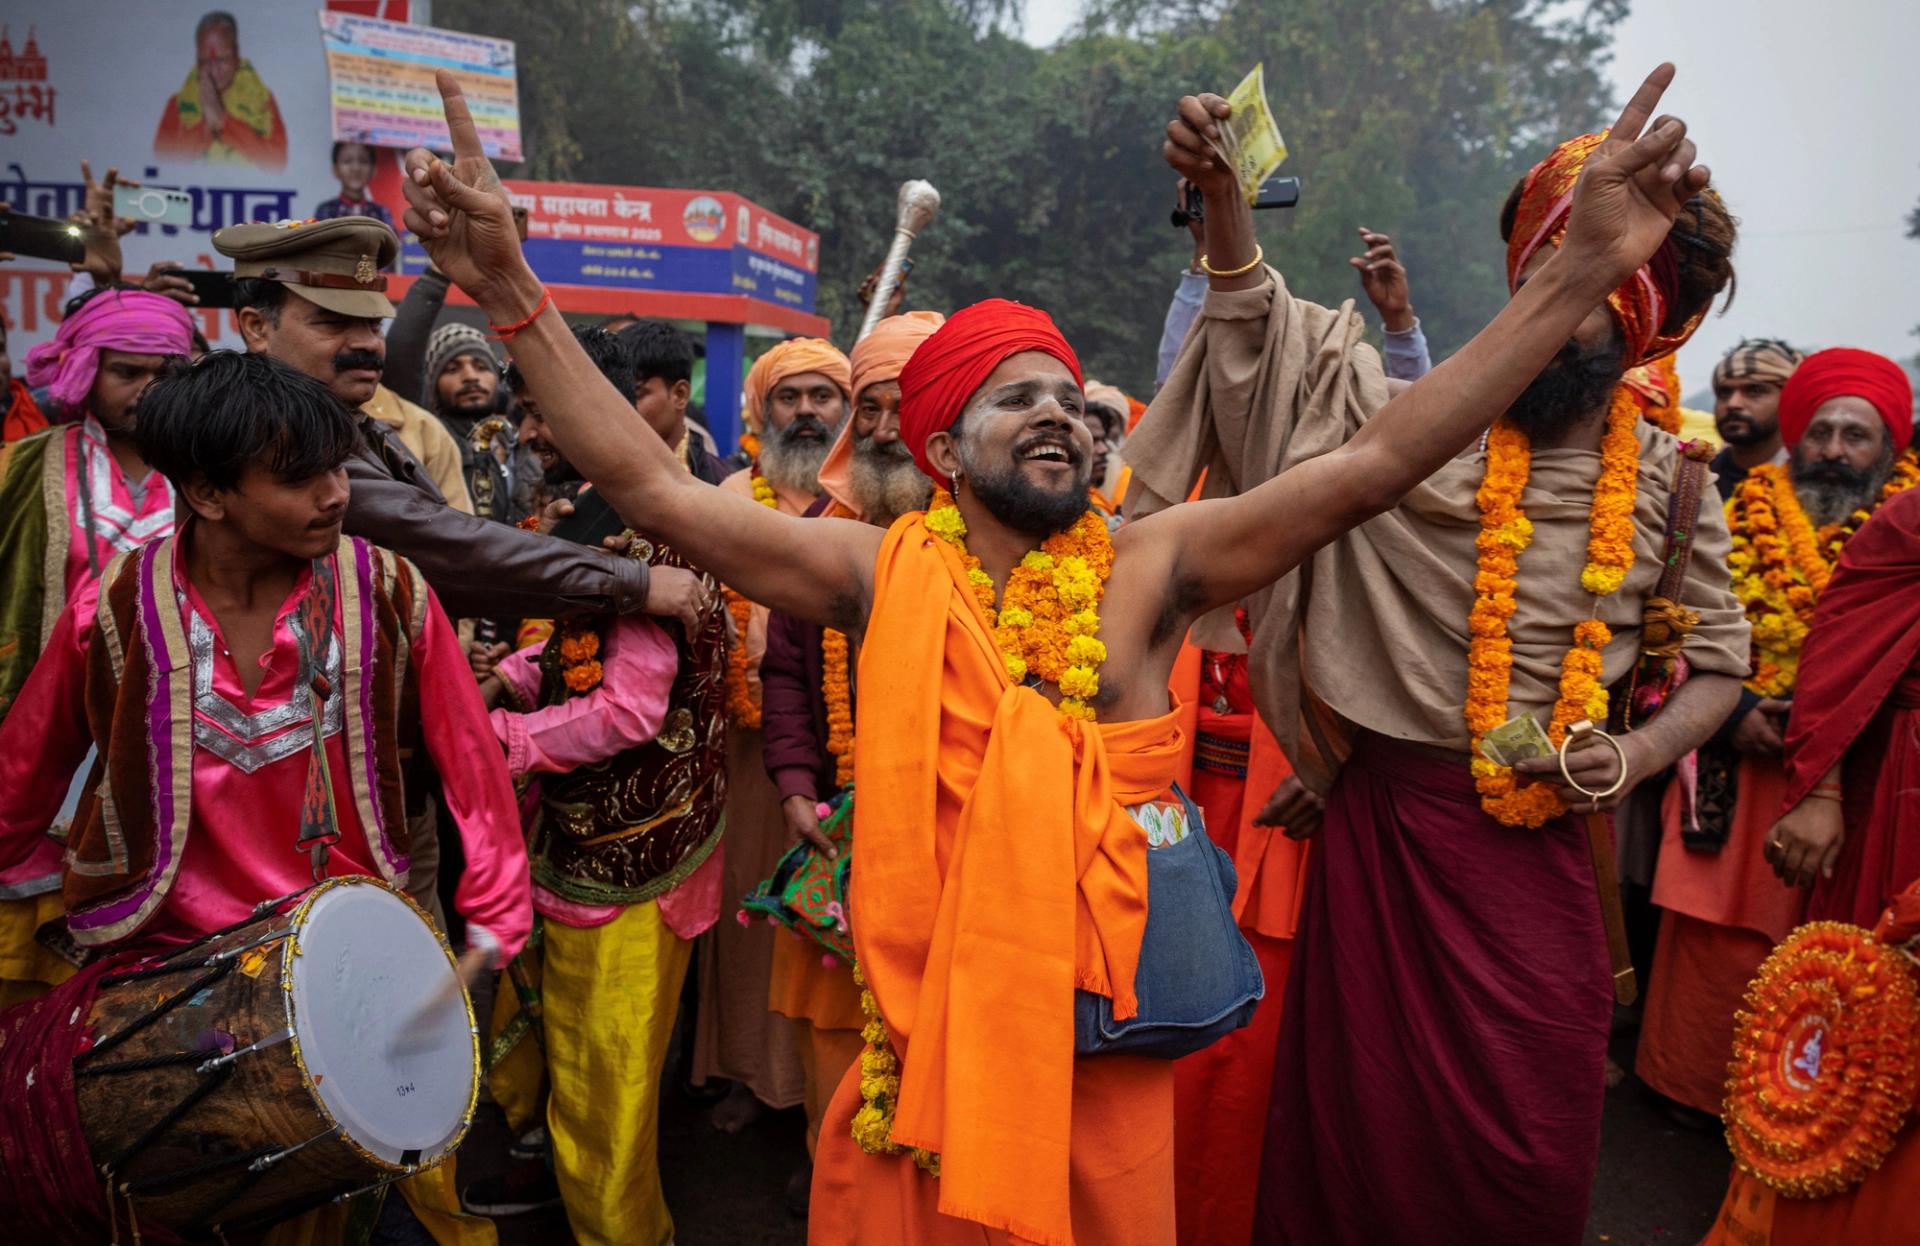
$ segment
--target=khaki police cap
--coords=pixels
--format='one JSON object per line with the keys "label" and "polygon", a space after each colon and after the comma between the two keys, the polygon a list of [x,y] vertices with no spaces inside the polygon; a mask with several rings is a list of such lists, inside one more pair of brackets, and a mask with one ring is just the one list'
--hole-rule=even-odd
{"label": "khaki police cap", "polygon": [[322,220],[249,223],[219,230],[212,240],[217,251],[235,260],[234,277],[254,277],[283,282],[295,293],[324,308],[352,317],[391,318],[396,312],[386,293],[387,278],[383,270],[394,261],[400,244],[392,229],[376,219],[356,216]]}

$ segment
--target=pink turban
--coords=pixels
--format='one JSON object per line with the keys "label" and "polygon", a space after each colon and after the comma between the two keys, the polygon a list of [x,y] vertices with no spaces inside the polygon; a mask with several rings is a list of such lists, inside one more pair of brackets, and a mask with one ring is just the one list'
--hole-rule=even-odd
{"label": "pink turban", "polygon": [[1794,446],[1804,435],[1819,407],[1834,397],[1854,396],[1870,402],[1887,425],[1896,454],[1905,450],[1911,441],[1913,428],[1913,392],[1906,371],[1891,358],[1872,352],[1847,347],[1822,350],[1807,357],[1786,381],[1779,401],[1779,422],[1784,442]]}
{"label": "pink turban", "polygon": [[91,298],[61,324],[54,338],[31,349],[26,358],[26,381],[32,387],[46,386],[56,404],[77,409],[85,403],[97,373],[100,350],[109,349],[141,354],[188,355],[192,347],[192,324],[185,307],[167,296],[140,290],[110,290]]}
{"label": "pink turban", "polygon": [[1077,385],[1084,382],[1078,358],[1045,311],[1003,299],[989,299],[958,311],[916,349],[898,377],[902,392],[900,416],[902,438],[924,474],[939,481],[924,451],[931,434],[949,429],[964,411],[967,403],[1004,359],[1023,352],[1036,351],[1050,355],[1068,367]]}

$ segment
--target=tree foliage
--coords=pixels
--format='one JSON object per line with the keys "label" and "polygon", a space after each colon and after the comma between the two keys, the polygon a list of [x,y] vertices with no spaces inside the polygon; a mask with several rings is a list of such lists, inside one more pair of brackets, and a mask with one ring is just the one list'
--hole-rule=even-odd
{"label": "tree foliage", "polygon": [[860,318],[854,291],[886,249],[899,182],[924,176],[942,191],[942,214],[916,244],[912,305],[948,309],[994,294],[1049,308],[1093,372],[1143,396],[1150,389],[1160,324],[1190,240],[1168,224],[1174,181],[1158,153],[1176,99],[1195,90],[1225,90],[1258,61],[1304,191],[1299,209],[1262,215],[1262,241],[1297,293],[1332,304],[1359,294],[1349,265],[1361,224],[1395,234],[1411,273],[1415,303],[1437,350],[1452,349],[1486,322],[1505,296],[1495,212],[1513,181],[1557,139],[1605,123],[1607,42],[1626,0],[1597,0],[1583,7],[1532,0],[1092,0],[1076,29],[1050,50],[1018,40],[1018,0],[437,0],[435,22],[518,41],[528,177],[735,190],[823,234],[819,306],[844,341]]}

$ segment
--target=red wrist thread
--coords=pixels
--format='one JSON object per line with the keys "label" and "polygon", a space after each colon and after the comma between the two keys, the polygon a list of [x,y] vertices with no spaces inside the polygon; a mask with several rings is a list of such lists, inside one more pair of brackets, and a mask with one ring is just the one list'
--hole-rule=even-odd
{"label": "red wrist thread", "polygon": [[508,341],[516,334],[531,325],[547,308],[551,302],[551,294],[549,289],[543,287],[542,297],[531,312],[524,318],[510,325],[502,326],[489,322],[489,328],[493,333],[495,340]]}

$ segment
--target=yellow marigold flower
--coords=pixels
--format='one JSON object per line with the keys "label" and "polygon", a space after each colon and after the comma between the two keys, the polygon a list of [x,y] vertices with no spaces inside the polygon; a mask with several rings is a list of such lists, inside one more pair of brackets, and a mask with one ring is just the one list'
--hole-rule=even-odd
{"label": "yellow marigold flower", "polygon": [[1106,659],[1107,649],[1103,642],[1090,635],[1072,635],[1066,646],[1065,657],[1068,662],[1089,667],[1097,666]]}
{"label": "yellow marigold flower", "polygon": [[1004,605],[999,613],[999,623],[1005,626],[1019,628],[1031,627],[1034,622],[1034,616],[1031,611],[1019,606]]}
{"label": "yellow marigold flower", "polygon": [[1020,566],[1031,570],[1040,571],[1050,570],[1054,565],[1054,558],[1042,549],[1029,550],[1022,558]]}
{"label": "yellow marigold flower", "polygon": [[1091,636],[1098,631],[1100,621],[1097,612],[1090,610],[1078,610],[1067,615],[1062,624],[1063,630],[1071,636]]}
{"label": "yellow marigold flower", "polygon": [[1022,657],[1012,654],[1003,654],[1003,659],[1008,678],[1015,684],[1024,682],[1028,673],[1028,664]]}
{"label": "yellow marigold flower", "polygon": [[1098,676],[1094,669],[1087,666],[1075,665],[1067,668],[1062,674],[1058,685],[1063,696],[1083,701],[1096,696],[1099,687]]}

